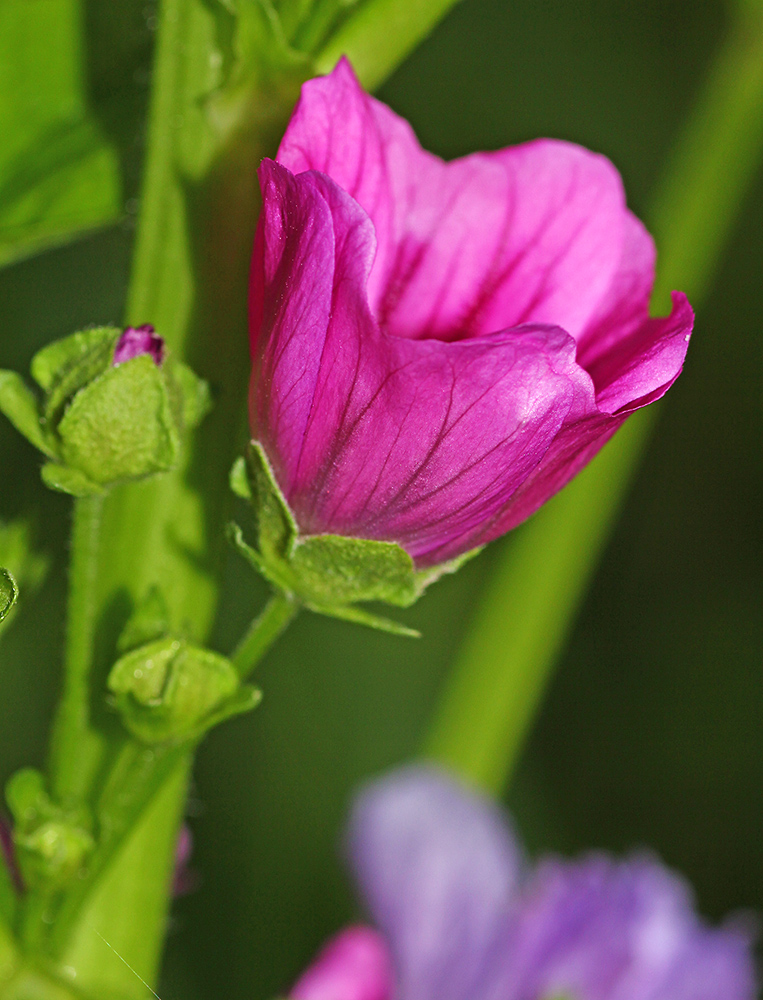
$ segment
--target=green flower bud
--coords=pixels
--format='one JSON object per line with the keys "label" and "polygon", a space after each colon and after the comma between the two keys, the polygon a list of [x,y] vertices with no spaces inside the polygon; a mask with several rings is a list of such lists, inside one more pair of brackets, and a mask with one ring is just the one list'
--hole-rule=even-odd
{"label": "green flower bud", "polygon": [[23,769],[12,776],[6,790],[6,797],[15,821],[13,834],[17,860],[23,879],[28,886],[49,891],[61,889],[80,872],[95,845],[87,815],[82,812],[67,812],[53,803],[46,792],[43,775],[32,769]]}
{"label": "green flower bud", "polygon": [[191,740],[228,717],[248,711],[259,703],[260,694],[256,689],[241,685],[238,675],[229,660],[208,650],[196,647],[181,639],[167,637],[140,647],[126,654],[113,667],[108,679],[108,686],[127,729],[138,739],[149,744]]}
{"label": "green flower bud", "polygon": [[182,433],[200,421],[209,407],[207,387],[187,367],[165,356],[164,343],[149,326],[122,331],[108,326],[83,331],[47,346],[34,357],[30,371],[45,396],[40,403],[15,372],[0,372],[0,409],[31,442],[51,460],[43,469],[43,479],[50,487],[79,496],[100,493],[114,484],[138,479],[174,468],[179,458]]}

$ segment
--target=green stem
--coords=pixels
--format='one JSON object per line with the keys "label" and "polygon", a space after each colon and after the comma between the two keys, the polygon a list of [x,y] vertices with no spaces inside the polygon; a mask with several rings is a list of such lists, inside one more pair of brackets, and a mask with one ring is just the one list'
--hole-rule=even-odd
{"label": "green stem", "polygon": [[367,0],[357,5],[355,9],[332,35],[315,59],[316,72],[329,73],[343,54],[349,58],[363,85],[369,89],[377,88],[403,60],[435,27],[457,0]]}
{"label": "green stem", "polygon": [[103,500],[99,495],[76,500],[74,506],[64,668],[64,685],[54,726],[51,757],[51,789],[55,797],[64,804],[73,804],[82,801],[91,778],[88,766],[92,742],[98,739],[89,726],[91,689],[90,677],[97,612],[97,583],[99,559],[99,542]]}
{"label": "green stem", "polygon": [[242,679],[248,676],[298,613],[300,605],[288,594],[276,593],[271,597],[263,611],[253,622],[231,657],[231,661]]}
{"label": "green stem", "polygon": [[[655,421],[653,409],[634,415],[616,437],[574,482],[501,546],[481,601],[438,703],[423,751],[493,793],[499,793],[510,777],[552,671],[576,617],[621,504],[636,473]],[[745,196],[763,156],[763,4],[747,2],[736,7],[736,17],[670,161],[666,177],[655,198],[650,220],[660,248],[659,277],[654,296],[662,302],[670,288],[684,288],[696,306],[704,298]]]}

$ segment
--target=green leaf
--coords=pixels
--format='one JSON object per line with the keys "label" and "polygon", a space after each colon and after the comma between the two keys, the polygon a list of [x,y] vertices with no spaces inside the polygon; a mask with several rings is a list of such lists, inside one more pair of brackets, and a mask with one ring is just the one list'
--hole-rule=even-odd
{"label": "green leaf", "polygon": [[21,377],[14,371],[0,370],[0,409],[22,435],[41,451],[50,457],[55,457],[55,452],[45,434],[42,426],[37,399]]}
{"label": "green leaf", "polygon": [[15,581],[12,575],[5,568],[0,568],[0,622],[2,622],[14,606],[18,598],[18,589]]}
{"label": "green leaf", "polygon": [[67,240],[89,229],[116,221],[122,213],[121,182],[117,155],[87,108],[83,37],[84,15],[82,0],[4,0],[0,7],[0,133],[4,137],[0,151],[0,266]]}

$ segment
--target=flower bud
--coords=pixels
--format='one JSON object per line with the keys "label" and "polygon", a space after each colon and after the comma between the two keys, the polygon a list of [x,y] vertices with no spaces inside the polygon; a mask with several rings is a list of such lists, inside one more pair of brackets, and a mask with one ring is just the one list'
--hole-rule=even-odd
{"label": "flower bud", "polygon": [[108,326],[81,331],[47,346],[32,359],[31,373],[45,396],[40,403],[14,372],[0,372],[0,408],[23,434],[51,460],[43,467],[43,479],[49,487],[80,496],[100,493],[115,484],[138,479],[173,468],[178,462],[182,433],[200,422],[208,407],[207,386],[184,365],[167,357],[164,342],[149,325],[122,331]]}
{"label": "flower bud", "polygon": [[81,812],[67,812],[53,803],[46,792],[43,775],[32,769],[23,769],[12,776],[6,790],[6,796],[15,821],[13,833],[16,860],[24,883],[30,887],[53,891],[63,888],[82,868],[94,847],[94,840],[89,828],[88,818]]}
{"label": "flower bud", "polygon": [[227,718],[254,708],[261,698],[257,689],[240,685],[239,677],[229,660],[208,650],[193,646],[182,639],[167,637],[135,649],[119,659],[112,669],[108,679],[108,686],[127,729],[138,739],[149,744],[182,741],[196,738],[208,729]]}

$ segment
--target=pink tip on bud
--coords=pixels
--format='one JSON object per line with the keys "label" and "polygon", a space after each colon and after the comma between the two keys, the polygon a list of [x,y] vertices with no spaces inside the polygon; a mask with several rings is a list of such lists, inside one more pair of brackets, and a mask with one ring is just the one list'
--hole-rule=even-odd
{"label": "pink tip on bud", "polygon": [[292,1000],[391,1000],[393,992],[393,975],[388,947],[380,934],[371,928],[359,926],[346,929],[330,940],[320,953],[315,961],[300,978],[290,993]]}
{"label": "pink tip on bud", "polygon": [[139,327],[129,327],[125,329],[118,341],[114,352],[113,361],[114,366],[119,365],[142,355],[147,354],[151,356],[157,366],[161,366],[165,353],[165,344],[163,338],[156,334],[153,325],[145,324]]}

